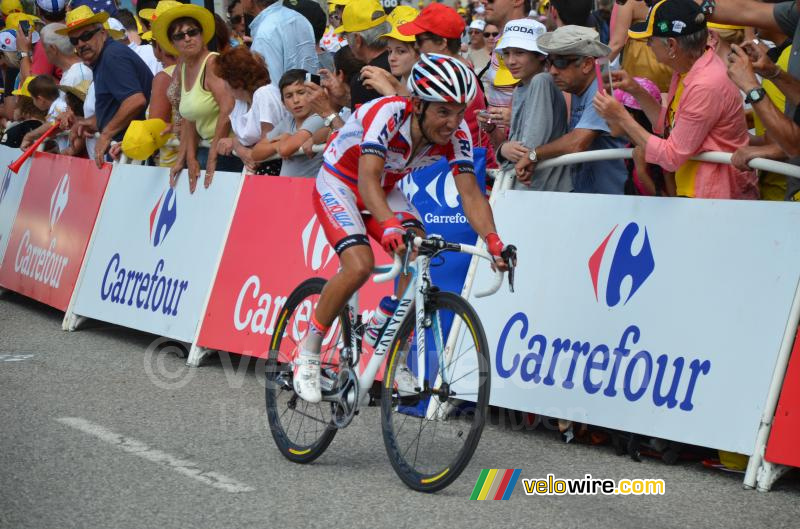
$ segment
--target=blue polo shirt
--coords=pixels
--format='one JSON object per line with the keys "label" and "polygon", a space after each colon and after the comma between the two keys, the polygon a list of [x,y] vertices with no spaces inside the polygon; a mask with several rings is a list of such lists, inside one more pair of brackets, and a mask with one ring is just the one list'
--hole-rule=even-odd
{"label": "blue polo shirt", "polygon": [[[137,93],[143,93],[148,103],[150,98],[153,76],[145,62],[132,50],[123,44],[108,37],[104,45],[99,58],[92,66],[95,88],[97,129],[102,132],[120,108],[122,102],[129,97]],[[145,119],[145,108],[132,119],[139,120]],[[124,135],[124,129],[113,138],[120,141]]]}

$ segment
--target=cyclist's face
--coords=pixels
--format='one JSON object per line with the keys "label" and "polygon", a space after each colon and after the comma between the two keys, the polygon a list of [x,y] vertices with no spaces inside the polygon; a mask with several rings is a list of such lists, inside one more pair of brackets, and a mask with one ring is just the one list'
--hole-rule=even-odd
{"label": "cyclist's face", "polygon": [[[455,133],[464,117],[466,106],[465,104],[451,103],[430,103],[426,111],[422,126],[427,137],[436,144],[445,145],[449,143],[453,134]],[[423,106],[421,101],[416,101],[419,106],[419,112]]]}

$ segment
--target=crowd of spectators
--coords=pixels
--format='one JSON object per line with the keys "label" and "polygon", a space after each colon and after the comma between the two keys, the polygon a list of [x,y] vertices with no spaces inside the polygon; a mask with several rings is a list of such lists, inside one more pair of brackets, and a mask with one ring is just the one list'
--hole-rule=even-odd
{"label": "crowd of spectators", "polygon": [[[514,169],[516,189],[570,192],[751,199],[800,199],[798,180],[752,170],[748,163],[756,157],[799,163],[800,149],[800,28],[800,3],[793,1],[723,0],[459,0],[448,2],[408,2],[386,10],[378,0],[228,0],[224,18],[196,5],[170,0],[139,0],[134,10],[121,9],[113,0],[4,0],[0,5],[5,26],[0,32],[0,65],[5,83],[0,115],[4,144],[25,148],[56,127],[62,132],[44,143],[48,150],[92,158],[99,164],[123,154],[169,168],[174,182],[186,168],[192,191],[202,173],[208,187],[216,170],[314,177],[321,163],[319,149],[359,105],[382,96],[406,96],[409,71],[422,53],[438,53],[457,58],[472,68],[482,88],[464,115],[475,146],[485,149],[488,166]],[[632,146],[633,161],[613,160],[539,169],[539,162],[569,153]],[[731,166],[691,160],[707,150],[733,153]]]}

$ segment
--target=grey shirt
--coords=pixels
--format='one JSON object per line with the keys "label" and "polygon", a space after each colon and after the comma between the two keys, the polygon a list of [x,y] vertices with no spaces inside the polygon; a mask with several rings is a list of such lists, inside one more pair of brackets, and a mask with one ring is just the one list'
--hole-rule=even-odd
{"label": "grey shirt", "polygon": [[[510,132],[509,140],[518,141],[530,149],[549,143],[566,134],[568,125],[566,103],[561,91],[557,88],[550,74],[543,72],[536,75],[526,84],[518,84],[513,93]],[[547,169],[538,169],[534,172],[530,187],[515,181],[514,189],[569,192],[573,190],[573,170],[571,166],[563,166]]]}
{"label": "grey shirt", "polygon": [[[312,178],[316,178],[323,160],[321,151],[310,158],[304,154],[300,154],[283,160],[280,176],[290,176]],[[284,133],[295,134],[298,130],[305,130],[313,134],[320,129],[324,127],[324,122],[323,118],[316,114],[310,114],[303,122],[300,128],[298,129],[296,121],[293,117],[288,118],[277,125],[270,133],[270,137],[276,137]]]}

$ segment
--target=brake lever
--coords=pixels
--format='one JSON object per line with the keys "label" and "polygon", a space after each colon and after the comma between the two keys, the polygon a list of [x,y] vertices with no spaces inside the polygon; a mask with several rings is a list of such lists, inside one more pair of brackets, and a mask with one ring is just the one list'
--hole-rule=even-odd
{"label": "brake lever", "polygon": [[508,266],[508,279],[510,292],[514,294],[514,274],[517,261],[517,248],[513,245],[507,245],[501,253],[501,257]]}

